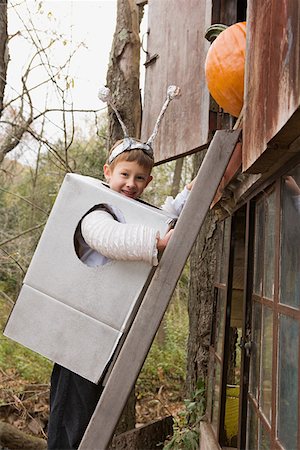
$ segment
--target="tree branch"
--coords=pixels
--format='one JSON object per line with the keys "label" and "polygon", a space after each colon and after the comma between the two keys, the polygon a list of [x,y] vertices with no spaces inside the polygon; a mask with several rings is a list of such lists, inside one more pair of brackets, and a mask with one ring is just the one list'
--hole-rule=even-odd
{"label": "tree branch", "polygon": [[15,258],[8,252],[2,248],[0,250],[7,255],[8,258],[12,259],[15,264],[19,267],[24,275],[25,275],[26,271],[25,270]]}
{"label": "tree branch", "polygon": [[7,0],[0,2],[0,73],[1,77],[0,82],[0,116],[4,108],[3,103],[4,91],[6,83],[7,66],[8,60],[7,43],[8,39],[7,30]]}
{"label": "tree branch", "polygon": [[13,241],[26,234],[36,230],[42,227],[47,223],[45,222],[44,222],[40,224],[30,228],[13,237],[1,242],[0,243],[0,247],[1,247],[6,244]]}
{"label": "tree branch", "polygon": [[44,209],[33,203],[24,197],[18,194],[14,193],[10,191],[0,187],[0,190],[11,195],[16,197],[20,199],[29,204],[35,208],[41,211],[47,215],[48,216],[49,214],[50,213],[44,210]]}
{"label": "tree branch", "polygon": [[73,171],[69,165],[66,162],[59,154],[57,150],[46,140],[42,138],[42,136],[36,134],[33,130],[29,128],[27,131],[28,133],[34,137],[37,141],[41,142],[46,145],[51,153],[53,154],[63,167],[64,170],[72,173]]}
{"label": "tree branch", "polygon": [[13,305],[15,304],[13,300],[3,291],[1,291],[0,294],[4,300],[10,303],[10,305],[14,306]]}

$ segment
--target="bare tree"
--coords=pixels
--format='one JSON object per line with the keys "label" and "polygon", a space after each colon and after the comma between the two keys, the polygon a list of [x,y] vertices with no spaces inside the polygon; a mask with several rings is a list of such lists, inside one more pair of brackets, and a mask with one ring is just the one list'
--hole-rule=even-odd
{"label": "bare tree", "polygon": [[[96,115],[99,110],[74,110],[73,105],[71,91],[74,81],[69,72],[70,63],[74,55],[83,44],[79,43],[72,48],[68,47],[68,37],[60,34],[51,26],[48,30],[42,31],[37,28],[38,16],[43,13],[42,2],[35,2],[36,11],[31,11],[25,0],[17,4],[10,0],[8,5],[6,1],[0,3],[0,155],[0,165],[6,155],[22,143],[26,148],[26,138],[29,134],[53,155],[63,170],[72,171],[68,161],[68,151],[74,139],[74,112],[90,112]],[[15,89],[6,78],[6,72],[8,61],[8,48],[13,39],[18,39],[32,49],[23,72],[20,76],[22,87]],[[21,25],[19,30],[12,36],[7,36],[7,10],[9,6],[18,18]],[[57,61],[54,56],[62,51],[57,51],[57,46],[69,48],[64,61]],[[37,106],[36,100],[38,96],[44,100],[44,106]],[[55,96],[57,107],[49,106],[51,101]],[[63,143],[64,151],[59,151],[56,142],[60,143],[59,150]],[[6,86],[5,92],[11,95],[4,97],[4,90]],[[52,16],[48,12],[48,21]]]}
{"label": "bare tree", "polygon": [[[219,230],[217,220],[217,216],[213,211],[209,211],[206,217],[193,248],[190,257],[190,272],[189,295],[188,307],[189,309],[189,332],[188,345],[187,368],[187,389],[189,393],[194,391],[199,380],[207,381],[210,339],[213,316],[214,284],[214,280],[216,268],[216,248]],[[194,155],[194,173],[196,175],[206,153],[201,152]]]}
{"label": "bare tree", "polygon": [[3,110],[3,104],[4,92],[6,81],[7,66],[8,58],[7,43],[8,39],[7,32],[7,0],[0,1],[0,116]]}
{"label": "bare tree", "polygon": [[[118,0],[117,5],[117,17],[116,28],[113,40],[107,77],[107,84],[112,93],[114,101],[127,127],[130,136],[140,138],[141,118],[141,104],[139,80],[140,80],[140,44],[139,31],[143,8],[138,6],[135,0]],[[122,130],[113,112],[109,109],[109,147],[119,139],[123,137]]]}
{"label": "bare tree", "polygon": [[177,159],[175,163],[175,168],[172,183],[171,195],[175,198],[178,193],[179,192],[181,179],[183,166],[184,160],[183,156],[182,158]]}

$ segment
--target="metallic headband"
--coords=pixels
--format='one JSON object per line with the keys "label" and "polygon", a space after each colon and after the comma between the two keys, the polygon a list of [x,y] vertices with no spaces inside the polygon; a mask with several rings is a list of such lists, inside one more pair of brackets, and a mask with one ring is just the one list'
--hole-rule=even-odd
{"label": "metallic headband", "polygon": [[167,97],[163,105],[159,115],[157,119],[152,133],[146,143],[142,143],[136,140],[128,135],[128,131],[116,107],[113,102],[111,94],[109,88],[105,87],[100,88],[98,95],[99,99],[104,102],[108,103],[114,111],[121,126],[123,131],[124,136],[124,140],[114,149],[109,157],[108,163],[111,164],[112,161],[123,152],[128,151],[135,149],[141,149],[149,156],[153,159],[153,153],[152,146],[155,139],[158,133],[159,128],[163,117],[171,100],[175,98],[180,96],[180,88],[172,85],[167,88]]}
{"label": "metallic headband", "polygon": [[122,153],[126,151],[129,151],[135,149],[140,149],[145,153],[152,159],[153,159],[153,149],[147,144],[142,143],[134,139],[129,137],[125,137],[123,141],[118,145],[117,145],[111,153],[108,160],[108,163],[111,164],[114,159]]}

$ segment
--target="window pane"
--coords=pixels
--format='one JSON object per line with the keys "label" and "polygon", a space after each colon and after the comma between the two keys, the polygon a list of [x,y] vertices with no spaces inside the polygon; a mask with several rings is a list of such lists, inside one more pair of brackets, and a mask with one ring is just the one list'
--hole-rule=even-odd
{"label": "window pane", "polygon": [[223,245],[221,262],[220,277],[220,282],[226,284],[227,282],[227,272],[228,262],[229,250],[231,226],[231,221],[230,216],[229,218],[225,220],[224,229]]}
{"label": "window pane", "polygon": [[255,227],[255,233],[254,256],[254,271],[253,290],[256,295],[261,295],[262,284],[263,262],[263,238],[262,238],[264,230],[264,205],[262,201],[261,201],[256,204]]}
{"label": "window pane", "polygon": [[225,416],[224,426],[225,430],[225,440],[226,444],[230,447],[236,447],[237,445],[238,428],[239,418],[239,396],[240,390],[238,385],[226,385],[226,393]]}
{"label": "window pane", "polygon": [[295,195],[300,179],[300,170],[299,168],[288,176],[284,177],[282,185],[281,236],[281,256],[280,260],[281,264],[280,302],[298,308],[300,305],[300,278],[299,276],[300,270],[300,206],[299,195]]}
{"label": "window pane", "polygon": [[258,450],[257,431],[257,418],[256,411],[251,402],[249,400],[248,402],[248,406],[247,423],[246,444],[246,450]]}
{"label": "window pane", "polygon": [[271,418],[272,378],[272,355],[273,333],[273,311],[266,307],[263,307],[263,315],[262,338],[261,371],[261,376],[260,389],[261,387],[260,405],[265,415],[270,424]]}
{"label": "window pane", "polygon": [[214,385],[213,402],[212,424],[215,430],[216,433],[219,419],[219,410],[220,394],[221,374],[220,366],[219,362],[215,359],[215,381]]}
{"label": "window pane", "polygon": [[259,449],[262,450],[271,450],[270,438],[269,434],[264,428],[260,422],[259,442]]}
{"label": "window pane", "polygon": [[253,303],[252,322],[252,339],[251,351],[250,374],[250,391],[255,398],[258,399],[259,374],[260,364],[260,352],[261,330],[261,305],[256,302]]}
{"label": "window pane", "polygon": [[298,356],[299,334],[299,324],[294,319],[284,316],[280,316],[279,331],[279,340],[278,383],[278,411],[277,420],[278,436],[283,445],[288,449],[297,449],[298,417]]}
{"label": "window pane", "polygon": [[217,227],[218,238],[217,236],[216,253],[217,257],[216,260],[216,267],[215,282],[218,283],[221,281],[220,270],[221,272],[222,260],[222,255],[223,243],[224,235],[225,221],[223,220],[222,222],[218,223]]}
{"label": "window pane", "polygon": [[275,255],[274,251],[275,247],[275,191],[269,195],[270,196],[265,197],[265,224],[264,239],[265,243],[264,248],[264,275],[263,292],[263,296],[273,300],[274,292],[274,271]]}
{"label": "window pane", "polygon": [[225,307],[226,295],[225,290],[221,289],[218,289],[217,305],[216,322],[216,341],[215,345],[216,351],[221,358],[223,356],[223,352],[225,321]]}

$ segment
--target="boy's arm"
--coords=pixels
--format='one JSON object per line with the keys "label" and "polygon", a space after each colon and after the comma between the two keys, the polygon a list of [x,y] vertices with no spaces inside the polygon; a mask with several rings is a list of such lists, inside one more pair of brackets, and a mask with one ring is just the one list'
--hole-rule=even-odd
{"label": "boy's arm", "polygon": [[171,238],[174,231],[174,229],[170,229],[163,238],[160,238],[160,236],[157,240],[157,248],[159,251],[163,251],[166,247],[170,239]]}
{"label": "boy's arm", "polygon": [[[111,215],[103,211],[94,211],[86,216],[83,220],[81,226],[83,238],[90,247],[107,258],[119,260],[143,260],[149,262],[153,265],[158,265],[158,251],[163,251],[166,247],[172,235],[173,230],[169,230],[163,238],[159,237],[159,232],[150,227],[134,224],[122,224],[113,219]],[[175,199],[172,197],[167,197],[166,201],[162,208],[166,211],[178,217],[181,212],[196,179],[187,184],[182,192],[177,195]],[[136,241],[134,235],[136,232],[140,242]],[[107,238],[107,232],[111,238]]]}
{"label": "boy's arm", "polygon": [[185,204],[190,192],[193,187],[196,178],[194,178],[190,183],[186,185],[184,189],[174,198],[170,196],[167,197],[164,204],[162,205],[162,209],[178,217],[180,214]]}
{"label": "boy's arm", "polygon": [[144,261],[154,265],[158,264],[157,256],[158,252],[157,245],[160,240],[158,231],[150,227],[138,224],[124,224],[114,220],[110,214],[103,211],[94,211],[86,216],[83,220],[81,225],[82,235],[86,243],[94,250],[110,259],[117,260],[121,260]]}

